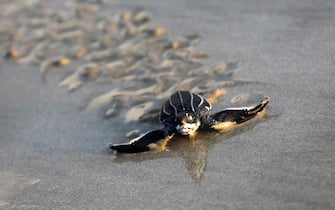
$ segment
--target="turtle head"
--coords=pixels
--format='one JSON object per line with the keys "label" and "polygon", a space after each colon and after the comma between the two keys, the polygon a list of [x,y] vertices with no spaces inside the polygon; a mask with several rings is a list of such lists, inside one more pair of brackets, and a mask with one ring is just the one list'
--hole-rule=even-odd
{"label": "turtle head", "polygon": [[180,134],[184,135],[188,135],[196,131],[199,127],[201,123],[200,124],[200,119],[195,113],[191,112],[183,112],[178,114],[176,120],[177,122],[176,129]]}

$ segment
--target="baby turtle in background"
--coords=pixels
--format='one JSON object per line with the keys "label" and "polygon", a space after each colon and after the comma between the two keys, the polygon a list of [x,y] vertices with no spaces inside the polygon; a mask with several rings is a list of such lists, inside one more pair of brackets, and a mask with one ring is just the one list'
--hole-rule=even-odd
{"label": "baby turtle in background", "polygon": [[162,107],[160,117],[160,121],[164,126],[164,128],[148,132],[134,139],[127,143],[117,144],[108,144],[108,147],[120,153],[134,153],[143,152],[151,150],[165,150],[167,142],[172,138],[175,133],[178,133],[182,135],[189,135],[190,137],[194,136],[197,130],[201,127],[205,127],[212,128],[219,131],[222,131],[236,124],[240,124],[253,118],[264,109],[269,102],[270,98],[266,97],[257,105],[253,107],[228,108],[214,114],[209,114],[212,107],[208,101],[199,95],[192,93],[189,91],[177,91],[168,99]]}

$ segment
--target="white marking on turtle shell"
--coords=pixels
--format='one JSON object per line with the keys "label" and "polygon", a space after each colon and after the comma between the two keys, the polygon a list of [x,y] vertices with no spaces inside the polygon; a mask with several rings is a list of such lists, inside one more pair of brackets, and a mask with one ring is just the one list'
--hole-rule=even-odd
{"label": "white marking on turtle shell", "polygon": [[178,93],[178,98],[179,96],[180,103],[182,106],[182,110],[185,111],[184,102],[180,91],[176,92]]}
{"label": "white marking on turtle shell", "polygon": [[163,113],[167,115],[171,115],[172,114],[166,111],[166,107],[164,103],[162,110],[163,112]]}
{"label": "white marking on turtle shell", "polygon": [[195,112],[194,105],[194,99],[193,94],[189,91],[188,91],[191,96],[191,107],[193,112]]}
{"label": "white marking on turtle shell", "polygon": [[202,97],[199,95],[196,96],[200,97],[201,100],[199,104],[198,105],[199,108],[203,103],[204,101],[203,97]]}

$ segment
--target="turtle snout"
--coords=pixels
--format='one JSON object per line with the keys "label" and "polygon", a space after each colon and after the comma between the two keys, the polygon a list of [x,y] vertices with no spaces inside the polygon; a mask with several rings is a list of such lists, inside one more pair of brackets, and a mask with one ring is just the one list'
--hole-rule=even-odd
{"label": "turtle snout", "polygon": [[176,130],[181,134],[184,135],[188,135],[192,133],[198,129],[200,125],[201,124],[197,122],[195,123],[188,123],[182,122],[184,123],[181,123],[176,126]]}

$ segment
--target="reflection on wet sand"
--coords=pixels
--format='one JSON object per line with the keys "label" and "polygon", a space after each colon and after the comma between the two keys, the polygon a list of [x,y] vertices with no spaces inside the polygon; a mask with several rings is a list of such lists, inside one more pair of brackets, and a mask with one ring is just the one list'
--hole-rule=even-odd
{"label": "reflection on wet sand", "polygon": [[[179,135],[175,135],[173,139],[169,141],[168,146],[167,145],[168,150],[163,152],[148,152],[133,154],[117,154],[113,157],[112,161],[115,163],[123,163],[131,161],[134,162],[140,162],[157,159],[164,158],[169,158],[176,157],[181,158],[185,161],[185,165],[188,172],[191,177],[195,183],[200,184],[205,172],[206,167],[207,163],[207,157],[210,150],[218,143],[224,141],[228,141],[232,137],[248,131],[254,128],[257,124],[262,122],[268,119],[269,117],[264,117],[266,111],[262,111],[264,112],[258,116],[254,119],[249,122],[240,125],[229,130],[224,133],[220,133],[210,130],[201,130],[195,138],[191,139],[187,137]],[[223,158],[224,160],[224,153]]]}

